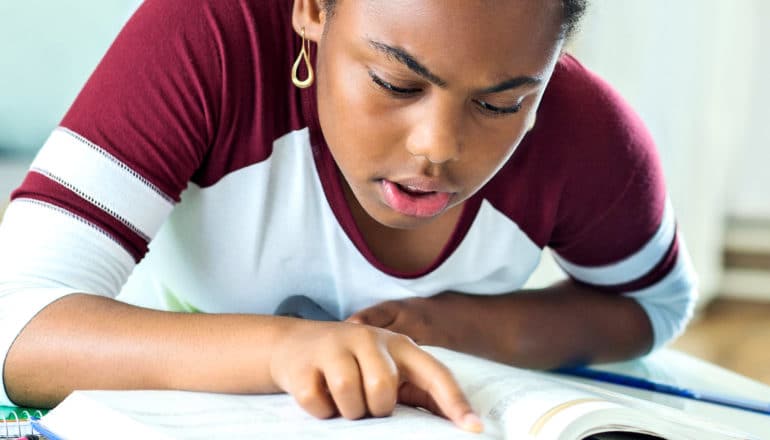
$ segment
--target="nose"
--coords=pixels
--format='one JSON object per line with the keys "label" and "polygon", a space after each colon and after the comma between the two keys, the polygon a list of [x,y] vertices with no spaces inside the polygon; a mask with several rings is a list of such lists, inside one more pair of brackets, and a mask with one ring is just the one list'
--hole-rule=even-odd
{"label": "nose", "polygon": [[459,157],[462,149],[462,118],[461,111],[450,108],[450,105],[443,105],[437,104],[427,111],[422,112],[421,117],[415,121],[408,137],[406,147],[409,153],[417,157],[423,157],[433,164],[441,164],[455,160]]}

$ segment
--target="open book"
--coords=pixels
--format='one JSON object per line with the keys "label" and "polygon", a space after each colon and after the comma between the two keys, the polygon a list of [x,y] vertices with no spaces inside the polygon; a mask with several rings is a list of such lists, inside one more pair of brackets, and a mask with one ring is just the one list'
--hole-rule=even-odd
{"label": "open book", "polygon": [[550,374],[519,369],[453,351],[432,347],[425,348],[448,366],[454,373],[485,425],[482,435],[463,432],[448,421],[422,410],[399,405],[391,417],[349,421],[344,419],[318,420],[307,414],[287,395],[231,395],[174,391],[76,391],[40,420],[41,428],[63,439],[100,440],[104,438],[153,440],[230,438],[335,439],[469,439],[549,439],[570,440],[590,438],[633,439],[663,438],[671,440],[688,439],[708,440],[751,439],[748,435],[693,418],[682,411],[570,381]]}

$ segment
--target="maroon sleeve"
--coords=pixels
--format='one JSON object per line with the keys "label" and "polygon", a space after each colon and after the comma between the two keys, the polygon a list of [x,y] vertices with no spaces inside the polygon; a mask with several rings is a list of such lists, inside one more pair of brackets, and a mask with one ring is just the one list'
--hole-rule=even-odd
{"label": "maroon sleeve", "polygon": [[217,135],[217,126],[222,114],[223,74],[221,63],[221,12],[211,7],[215,3],[198,0],[149,0],[144,2],[122,30],[60,124],[82,136],[108,152],[175,200],[200,165]]}
{"label": "maroon sleeve", "polygon": [[625,280],[620,283],[609,283],[613,290],[633,290],[653,284],[668,273],[677,258],[678,247],[676,237],[664,244],[654,244],[660,248],[657,252],[648,252],[646,257],[637,255],[642,248],[653,245],[650,241],[662,226],[667,198],[662,167],[653,139],[641,120],[625,101],[605,82],[579,64],[574,58],[566,56],[559,65],[552,93],[572,97],[560,110],[562,126],[558,128],[568,142],[563,151],[567,166],[554,226],[549,244],[560,257],[578,266],[590,268],[612,265],[629,258],[645,259],[654,254],[655,261],[641,262],[632,266],[652,267],[642,273],[619,274],[613,278]]}
{"label": "maroon sleeve", "polygon": [[[171,203],[179,201],[181,193],[191,181],[201,185],[210,185],[233,170],[268,158],[274,139],[303,124],[300,100],[290,85],[289,75],[296,37],[291,28],[291,2],[245,0],[146,0],[123,28],[61,122],[67,135],[107,157]],[[12,197],[41,200],[74,214],[105,231],[124,246],[137,260],[141,258],[151,237],[119,215],[104,208],[104,204],[52,174],[30,173]],[[58,146],[47,144],[44,149]]]}

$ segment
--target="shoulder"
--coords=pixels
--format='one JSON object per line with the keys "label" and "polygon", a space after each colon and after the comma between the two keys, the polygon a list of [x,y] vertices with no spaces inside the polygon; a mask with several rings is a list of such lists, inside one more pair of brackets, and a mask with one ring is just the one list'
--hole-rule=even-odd
{"label": "shoulder", "polygon": [[542,116],[544,133],[533,139],[539,146],[550,145],[560,160],[561,195],[553,231],[549,244],[566,255],[594,263],[607,263],[628,254],[643,245],[661,224],[666,200],[666,191],[662,166],[654,140],[640,117],[619,93],[604,80],[569,55],[564,55],[557,66],[538,115]]}
{"label": "shoulder", "polygon": [[607,82],[591,71],[570,55],[563,55],[557,66],[539,107],[536,128],[526,140],[528,144],[525,148],[538,150],[559,164],[553,170],[557,173],[565,192],[564,202],[589,197],[605,205],[611,205],[618,198],[631,181],[646,175],[648,180],[662,180],[659,159],[655,143],[643,121],[622,96]]}
{"label": "shoulder", "polygon": [[654,142],[642,120],[628,103],[609,83],[587,68],[571,55],[565,54],[558,62],[538,112],[538,123],[542,122],[543,129],[539,133],[539,140],[547,140],[550,144],[561,145],[581,146],[581,155],[588,153],[627,159],[639,159],[655,150]]}
{"label": "shoulder", "polygon": [[659,221],[665,199],[665,192],[662,170],[653,138],[638,115],[614,88],[570,55],[564,54],[558,63],[541,101],[534,129],[526,136],[511,159],[491,183],[497,190],[490,188],[487,193],[491,202],[519,224],[541,246],[565,247],[579,239],[613,211],[630,207],[637,203],[639,216],[647,219],[646,231]]}
{"label": "shoulder", "polygon": [[[286,40],[285,36],[290,33],[291,2],[268,0],[145,0],[130,19],[123,33],[140,34],[143,41],[152,41],[157,45],[163,46],[182,42],[193,46],[196,42],[215,47],[219,50],[231,49],[232,44],[240,42],[245,46],[251,46],[254,41],[281,43]],[[265,46],[258,49],[267,50],[274,46]],[[147,35],[157,37],[153,40],[148,39]],[[241,56],[242,62],[247,60]]]}
{"label": "shoulder", "polygon": [[531,132],[527,134],[509,163],[508,168],[536,167],[541,172],[544,167],[549,173],[537,173],[562,187],[571,181],[588,179],[602,185],[624,181],[641,166],[646,166],[658,159],[654,140],[639,116],[614,88],[570,55],[566,54],[559,61],[549,82],[537,112],[536,124]]}
{"label": "shoulder", "polygon": [[275,139],[301,126],[303,115],[289,81],[294,41],[291,25],[291,2],[262,0],[145,0],[124,27],[64,118],[61,124],[104,149],[174,198],[186,187],[189,179],[203,185],[212,184],[228,173],[269,157]]}

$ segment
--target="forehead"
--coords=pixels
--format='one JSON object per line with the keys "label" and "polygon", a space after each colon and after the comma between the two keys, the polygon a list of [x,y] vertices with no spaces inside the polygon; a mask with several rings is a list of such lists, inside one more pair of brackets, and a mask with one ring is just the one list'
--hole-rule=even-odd
{"label": "forehead", "polygon": [[535,74],[551,65],[561,48],[559,37],[562,15],[561,0],[338,0],[334,20],[350,38],[366,41],[373,40],[404,49],[417,58],[437,74],[449,80],[454,76],[471,76],[478,79],[493,82],[501,77],[516,74]]}

